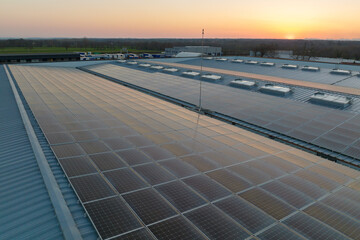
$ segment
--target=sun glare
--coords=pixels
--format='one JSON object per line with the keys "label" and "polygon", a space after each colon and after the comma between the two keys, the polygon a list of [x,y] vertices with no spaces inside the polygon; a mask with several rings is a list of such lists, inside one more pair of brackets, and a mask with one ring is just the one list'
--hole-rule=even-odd
{"label": "sun glare", "polygon": [[289,34],[285,36],[285,38],[290,40],[295,39],[295,36],[291,34]]}

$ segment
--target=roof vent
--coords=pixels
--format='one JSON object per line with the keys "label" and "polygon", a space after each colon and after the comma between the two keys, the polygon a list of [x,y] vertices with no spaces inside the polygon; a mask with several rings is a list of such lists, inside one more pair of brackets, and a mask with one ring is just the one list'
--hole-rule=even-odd
{"label": "roof vent", "polygon": [[176,68],[164,68],[163,71],[168,72],[176,72],[179,70]]}
{"label": "roof vent", "polygon": [[202,59],[207,60],[213,60],[213,57],[205,57]]}
{"label": "roof vent", "polygon": [[237,63],[243,63],[244,61],[245,60],[238,59],[234,59],[230,62]]}
{"label": "roof vent", "polygon": [[121,59],[123,60],[119,60],[116,62],[121,63],[125,63],[127,61],[125,60]]}
{"label": "roof vent", "polygon": [[248,64],[254,65],[259,63],[257,61],[247,60],[243,63]]}
{"label": "roof vent", "polygon": [[287,69],[297,69],[298,67],[298,65],[287,64],[283,64],[282,67],[282,68]]}
{"label": "roof vent", "polygon": [[135,65],[139,63],[135,61],[128,61],[127,64],[131,65]]}
{"label": "roof vent", "polygon": [[261,62],[260,64],[261,66],[265,66],[270,67],[275,66],[275,63],[271,62]]}
{"label": "roof vent", "polygon": [[266,84],[260,88],[259,91],[265,93],[274,95],[285,96],[291,93],[291,88],[287,87],[278,86],[271,84]]}
{"label": "roof vent", "polygon": [[143,63],[138,65],[140,67],[145,67],[146,68],[151,66],[151,65],[146,63]]}
{"label": "roof vent", "polygon": [[199,72],[191,71],[186,71],[181,73],[183,74],[181,75],[191,76],[189,77],[194,77],[200,75],[200,73]]}
{"label": "roof vent", "polygon": [[306,71],[311,71],[315,72],[320,70],[320,68],[319,67],[307,66],[303,66],[301,69],[301,70]]}
{"label": "roof vent", "polygon": [[208,80],[215,81],[220,80],[222,77],[218,75],[208,74],[204,74],[200,76],[202,77],[201,78]]}
{"label": "roof vent", "polygon": [[229,59],[223,58],[217,58],[214,60],[219,61],[227,61]]}
{"label": "roof vent", "polygon": [[335,95],[319,92],[317,92],[310,97],[310,102],[319,104],[324,105],[335,107],[340,107],[342,108],[347,106],[351,104],[351,98],[342,96]]}
{"label": "roof vent", "polygon": [[257,84],[253,81],[249,81],[240,79],[236,79],[230,82],[231,87],[232,86],[246,89],[251,89],[255,87],[256,85]]}
{"label": "roof vent", "polygon": [[351,71],[349,70],[337,69],[333,69],[329,72],[332,74],[345,75],[350,75],[351,73]]}
{"label": "roof vent", "polygon": [[158,65],[154,65],[150,67],[151,69],[160,70],[164,68],[163,66]]}

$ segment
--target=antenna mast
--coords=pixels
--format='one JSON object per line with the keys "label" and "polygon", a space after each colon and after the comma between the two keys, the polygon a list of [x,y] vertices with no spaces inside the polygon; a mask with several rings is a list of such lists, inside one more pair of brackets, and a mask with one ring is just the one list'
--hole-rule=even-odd
{"label": "antenna mast", "polygon": [[202,38],[201,45],[202,43],[201,52],[201,57],[200,74],[200,85],[199,102],[199,112],[201,111],[202,105],[202,78],[201,80],[203,66],[203,62],[204,48],[203,42],[204,38],[204,29],[202,29]]}

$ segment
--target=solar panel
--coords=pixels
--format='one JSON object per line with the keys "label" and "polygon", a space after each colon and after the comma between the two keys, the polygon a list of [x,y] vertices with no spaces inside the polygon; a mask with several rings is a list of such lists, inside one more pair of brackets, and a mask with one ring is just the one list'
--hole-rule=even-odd
{"label": "solar panel", "polygon": [[295,211],[295,209],[289,205],[273,196],[258,188],[254,188],[238,195],[243,198],[249,202],[253,204],[276,219],[279,220],[287,216],[293,212]]}
{"label": "solar panel", "polygon": [[186,184],[194,189],[199,193],[205,198],[210,201],[213,201],[222,198],[231,194],[231,192],[206,176],[202,175],[198,175],[196,176],[190,177],[183,180]]}
{"label": "solar panel", "polygon": [[79,156],[84,155],[85,153],[79,145],[75,143],[70,144],[58,145],[52,146],[52,148],[57,158],[63,158]]}
{"label": "solar panel", "polygon": [[103,239],[118,235],[132,230],[141,227],[140,223],[135,216],[125,204],[119,197],[112,197],[114,198],[109,198],[85,204],[86,211],[88,212],[97,229],[99,233]]}
{"label": "solar panel", "polygon": [[254,207],[242,199],[233,195],[232,197],[216,202],[214,205],[223,211],[230,216],[241,225],[250,231],[250,232],[255,233],[267,227],[275,222],[274,219],[267,215],[259,209]]}
{"label": "solar panel", "polygon": [[117,152],[115,153],[118,155],[128,164],[131,166],[150,162],[152,161],[150,158],[140,151],[139,151],[136,149],[127,149],[129,150],[125,150]]}
{"label": "solar panel", "polygon": [[185,214],[186,217],[190,219],[205,235],[211,239],[243,239],[249,236],[247,232],[238,225],[219,210],[212,206],[208,205]]}
{"label": "solar panel", "polygon": [[117,150],[121,150],[126,149],[133,148],[133,145],[128,141],[122,138],[113,138],[109,139],[105,139],[104,141],[108,147],[109,146],[112,150],[116,151]]}
{"label": "solar panel", "polygon": [[285,223],[285,224],[304,236],[309,239],[347,239],[347,237],[330,228],[311,217],[305,214],[301,213],[298,213],[283,222]]}
{"label": "solar panel", "polygon": [[149,227],[150,229],[157,238],[157,239],[162,240],[166,240],[189,239],[207,239],[203,235],[188,222],[181,216],[178,216],[153,225]]}
{"label": "solar panel", "polygon": [[114,238],[112,239],[119,240],[131,240],[136,239],[147,240],[151,240],[155,239],[145,228],[141,228],[143,229],[136,230],[126,234]]}
{"label": "solar panel", "polygon": [[98,174],[92,174],[94,175],[83,176],[75,178],[70,179],[70,181],[77,193],[80,199],[84,202],[86,202],[111,196],[115,195],[115,193],[106,182],[103,177]]}
{"label": "solar panel", "polygon": [[134,167],[134,170],[138,172],[146,181],[152,185],[160,184],[161,183],[170,181],[175,179],[175,177],[171,174],[158,165],[153,163],[148,164]]}
{"label": "solar panel", "polygon": [[[71,68],[47,68],[12,65],[11,69],[32,111],[38,113],[36,117],[54,152],[91,219],[102,238],[120,239],[143,238],[173,239],[224,238],[255,238],[263,236],[275,236],[276,230],[294,238],[301,235],[306,238],[311,235],[287,222],[303,206],[309,207],[318,198],[321,205],[337,212],[336,219],[350,219],[349,226],[360,216],[358,203],[360,199],[357,192],[345,185],[356,188],[355,179],[360,176],[359,172],[301,151],[217,120],[190,111],[159,99]],[[244,116],[255,114],[258,119],[275,121],[293,108],[300,112],[303,107],[272,102],[282,106],[282,111],[268,111],[261,97],[255,109],[247,106],[255,99],[246,99],[236,104],[247,110],[243,112]],[[335,233],[348,231],[340,225],[323,225]],[[227,92],[219,89],[219,96],[232,104],[232,96],[227,96]],[[314,214],[314,218],[307,216],[320,224],[329,220]],[[185,92],[189,99],[197,99],[196,91]],[[316,116],[317,112],[306,112],[300,116]],[[294,114],[288,117],[300,124],[304,119],[298,120]],[[177,93],[180,89],[167,89],[171,95]],[[286,224],[273,225],[276,219]],[[123,75],[130,78],[133,72],[129,71]],[[337,117],[331,123],[340,122],[342,118]],[[357,122],[349,121],[352,127],[357,126]],[[173,75],[174,83],[181,85]],[[208,91],[204,91],[206,97],[211,97]],[[349,136],[340,132],[334,134]],[[147,75],[137,76],[146,79]],[[189,82],[194,86],[199,83]],[[323,129],[326,125],[318,125]]]}
{"label": "solar panel", "polygon": [[96,168],[93,166],[89,158],[84,156],[80,157],[77,157],[64,159],[60,160],[61,165],[68,176],[70,177],[88,174],[97,172]]}
{"label": "solar panel", "polygon": [[148,186],[142,179],[131,170],[127,168],[123,169],[122,169],[106,172],[104,174],[106,177],[116,189],[119,193],[124,193],[144,188]]}
{"label": "solar panel", "polygon": [[273,181],[262,186],[260,187],[264,189],[291,205],[297,208],[301,208],[313,202],[313,200],[302,193],[294,189],[289,187],[282,183],[278,181]]}
{"label": "solar panel", "polygon": [[305,209],[304,212],[313,217],[323,222],[346,235],[351,238],[354,239],[358,238],[360,235],[360,223],[355,221],[349,217],[344,215],[329,207],[322,204],[317,203]]}
{"label": "solar panel", "polygon": [[250,183],[239,176],[229,171],[224,169],[219,169],[221,170],[218,170],[207,173],[207,175],[221,184],[233,192],[239,192],[244,190],[252,186]]}
{"label": "solar panel", "polygon": [[183,183],[178,181],[173,182],[169,183],[156,187],[156,188],[167,200],[181,212],[183,212],[202,205],[206,203],[203,199]]}
{"label": "solar panel", "polygon": [[93,141],[91,142],[83,142],[79,143],[83,150],[88,154],[94,154],[99,153],[111,151],[110,150],[103,142],[99,141]]}
{"label": "solar panel", "polygon": [[150,188],[151,189],[147,189],[127,194],[123,196],[127,203],[130,205],[145,224],[149,224],[160,221],[160,220],[168,218],[177,214],[175,210],[154,190]]}
{"label": "solar panel", "polygon": [[192,166],[181,160],[176,158],[177,159],[164,160],[166,161],[160,161],[159,164],[166,168],[168,170],[177,177],[180,178],[197,174],[200,172],[197,169]]}
{"label": "solar panel", "polygon": [[284,226],[280,224],[277,224],[264,232],[256,236],[260,238],[260,239],[275,240],[286,240],[290,239],[299,240],[304,239],[298,235],[294,232],[290,230]]}
{"label": "solar panel", "polygon": [[74,142],[74,140],[72,136],[68,133],[62,132],[58,133],[50,133],[46,135],[46,137],[49,143],[52,144],[57,144],[70,143]]}
{"label": "solar panel", "polygon": [[101,171],[105,171],[108,170],[121,168],[126,166],[125,164],[116,154],[112,153],[102,153],[98,154],[89,156],[91,159],[97,166]]}
{"label": "solar panel", "polygon": [[199,155],[190,155],[192,156],[182,157],[181,160],[182,160],[198,169],[200,171],[207,171],[219,168],[220,165],[216,164],[216,163]]}
{"label": "solar panel", "polygon": [[[306,103],[315,90],[297,87],[294,92],[293,96],[284,99],[235,88],[228,87],[221,84],[208,83],[204,82],[203,91],[204,91],[203,106],[208,109],[238,118],[274,131],[286,134],[304,141],[308,141],[326,148],[336,150],[356,158],[358,157],[355,152],[347,150],[343,142],[331,141],[338,139],[333,136],[326,134],[336,130],[339,124],[344,124],[359,114],[359,105],[354,109],[356,113],[351,113],[347,111],[311,105]],[[160,73],[151,74],[143,71],[108,64],[104,65],[91,67],[91,70],[164,94],[194,104],[198,104],[198,98],[194,97],[197,87],[194,80],[188,78]],[[222,84],[228,84],[232,79],[228,75],[225,79],[228,79]],[[344,130],[350,130],[355,128],[344,125]],[[317,138],[324,134],[330,138],[331,139]],[[313,75],[302,79],[304,80],[313,79]],[[262,69],[257,69],[257,71],[265,71]],[[302,74],[310,74],[303,71]],[[354,139],[360,139],[359,135]],[[301,121],[300,119],[295,116],[301,116]]]}

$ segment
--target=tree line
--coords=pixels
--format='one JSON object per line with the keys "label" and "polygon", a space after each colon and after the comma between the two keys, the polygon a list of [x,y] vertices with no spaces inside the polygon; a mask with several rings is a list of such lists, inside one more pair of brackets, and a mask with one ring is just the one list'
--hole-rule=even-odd
{"label": "tree line", "polygon": [[[310,59],[314,57],[327,57],[360,60],[360,41],[323,40],[294,40],[272,39],[204,39],[203,44],[207,46],[213,46],[222,47],[223,55],[248,55],[250,50],[256,52],[261,56],[276,57],[276,50],[284,50],[293,51],[294,56],[298,59]],[[110,39],[77,38],[73,39],[6,39],[0,40],[0,49],[12,47],[23,47],[29,49],[43,47],[53,47],[64,48],[66,51],[71,48],[94,49],[100,51],[104,51],[114,49],[120,49],[124,48],[142,50],[146,52],[147,50],[163,52],[165,48],[177,46],[198,45],[202,44],[202,39]]]}

